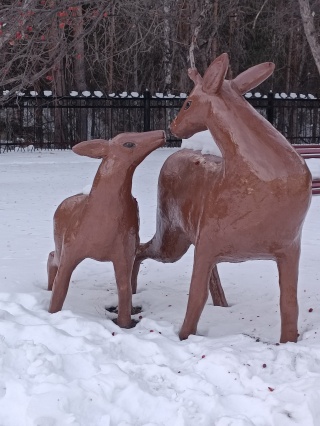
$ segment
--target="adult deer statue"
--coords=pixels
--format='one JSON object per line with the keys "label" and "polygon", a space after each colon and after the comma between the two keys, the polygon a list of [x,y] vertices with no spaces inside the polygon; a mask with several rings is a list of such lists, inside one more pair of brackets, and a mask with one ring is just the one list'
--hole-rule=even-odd
{"label": "adult deer statue", "polygon": [[91,191],[88,195],[80,194],[72,196],[64,200],[58,207],[54,215],[54,230],[55,250],[48,255],[48,288],[52,293],[49,312],[53,313],[61,310],[67,293],[70,280],[73,271],[80,262],[86,258],[90,258],[99,261],[113,261],[118,292],[118,314],[117,325],[128,328],[132,325],[131,318],[132,299],[131,284],[131,277],[133,265],[139,243],[139,223],[138,206],[136,201],[131,194],[133,174],[136,168],[148,154],[165,143],[165,135],[163,131],[153,131],[142,133],[123,133],[109,141],[100,139],[82,142],[72,148],[75,153],[93,158],[103,159],[94,178]]}
{"label": "adult deer statue", "polygon": [[221,262],[240,262],[252,259],[268,259],[276,261],[279,273],[281,325],[280,342],[296,341],[298,316],[297,287],[302,226],[311,200],[311,176],[305,162],[285,138],[246,101],[242,95],[264,81],[274,71],[274,63],[264,63],[248,69],[232,80],[224,80],[229,64],[228,54],[223,54],[212,62],[202,78],[196,69],[190,69],[189,74],[195,86],[171,126],[171,132],[180,138],[188,138],[197,132],[209,129],[223,156],[220,160],[213,156],[204,156],[186,149],[170,156],[163,166],[159,177],[158,192],[157,226],[155,235],[148,243],[141,245],[134,268],[133,290],[140,261],[148,257],[164,262],[171,262],[180,258],[191,244],[195,245],[194,262],[186,314],[179,336],[183,339],[196,332],[198,322],[208,296],[209,282],[223,296],[216,265]]}

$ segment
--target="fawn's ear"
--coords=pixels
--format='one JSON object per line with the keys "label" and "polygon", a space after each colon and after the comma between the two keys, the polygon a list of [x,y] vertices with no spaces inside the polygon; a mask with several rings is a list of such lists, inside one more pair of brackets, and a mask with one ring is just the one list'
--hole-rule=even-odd
{"label": "fawn's ear", "polygon": [[229,63],[228,53],[224,53],[221,55],[212,62],[206,71],[203,77],[202,86],[204,92],[210,95],[212,95],[218,92],[223,82],[228,69]]}
{"label": "fawn's ear", "polygon": [[92,158],[100,159],[104,157],[108,154],[109,142],[103,139],[97,139],[95,140],[85,141],[78,144],[72,147],[73,152],[77,154],[82,156],[86,156]]}
{"label": "fawn's ear", "polygon": [[202,82],[202,78],[200,74],[199,73],[196,68],[189,68],[188,70],[188,74],[189,78],[193,81],[195,85],[200,83]]}
{"label": "fawn's ear", "polygon": [[237,87],[241,94],[244,94],[259,85],[273,73],[275,66],[275,64],[271,62],[267,62],[252,67],[248,69],[240,74],[234,79],[232,81]]}

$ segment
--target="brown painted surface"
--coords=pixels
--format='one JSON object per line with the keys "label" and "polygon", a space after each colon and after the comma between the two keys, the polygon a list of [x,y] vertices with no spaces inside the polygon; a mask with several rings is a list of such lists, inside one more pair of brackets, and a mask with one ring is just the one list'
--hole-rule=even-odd
{"label": "brown painted surface", "polygon": [[[183,149],[169,156],[161,169],[159,178],[158,187],[157,228],[155,236],[147,244],[141,244],[134,266],[133,281],[133,292],[136,293],[137,283],[137,277],[141,262],[147,258],[151,258],[164,263],[177,262],[186,252],[191,244],[195,244],[199,219],[203,208],[204,199],[221,177],[223,161],[221,157],[210,155],[203,155],[198,151]],[[210,291],[214,305],[223,306],[228,306],[220,281],[217,269],[214,266],[209,282]]]}
{"label": "brown painted surface", "polygon": [[54,229],[55,251],[50,253],[48,259],[48,288],[52,293],[49,312],[53,313],[61,310],[67,293],[72,272],[80,262],[86,258],[90,258],[99,261],[113,261],[118,292],[118,325],[122,327],[131,327],[131,308],[132,302],[131,279],[132,269],[139,241],[139,221],[138,206],[136,201],[131,194],[133,173],[135,169],[148,154],[165,143],[165,135],[163,131],[152,131],[143,133],[123,133],[109,141],[103,140],[95,140],[82,142],[73,147],[73,151],[78,154],[94,158],[102,158],[101,163],[94,179],[92,189],[88,195],[79,194],[65,199],[59,206],[54,215]]}
{"label": "brown painted surface", "polygon": [[218,292],[221,287],[215,265],[221,262],[240,262],[252,259],[268,259],[276,261],[279,273],[281,324],[281,342],[296,341],[298,316],[297,287],[302,226],[311,200],[311,175],[304,161],[285,138],[246,101],[242,95],[255,87],[271,75],[275,64],[267,63],[254,66],[230,81],[224,79],[229,65],[228,54],[223,54],[210,65],[202,78],[195,69],[189,70],[189,75],[196,84],[170,128],[177,137],[188,138],[197,132],[209,129],[223,155],[223,160],[218,161],[215,156],[204,156],[188,150],[183,150],[169,157],[163,167],[159,178],[157,224],[156,234],[150,242],[143,245],[134,269],[133,288],[140,258],[150,257],[166,262],[174,261],[182,256],[191,243],[195,245],[194,263],[186,315],[179,335],[182,340],[196,332],[198,322],[208,296],[210,280]]}

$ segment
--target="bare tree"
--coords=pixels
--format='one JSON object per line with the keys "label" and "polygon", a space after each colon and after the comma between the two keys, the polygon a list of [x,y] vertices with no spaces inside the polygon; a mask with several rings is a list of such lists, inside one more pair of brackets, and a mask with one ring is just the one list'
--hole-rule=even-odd
{"label": "bare tree", "polygon": [[82,0],[65,2],[61,0],[29,0],[15,1],[0,6],[1,27],[0,42],[3,59],[0,64],[0,86],[9,90],[11,94],[28,87],[33,87],[41,81],[52,88],[59,95],[61,91],[65,91],[65,87],[61,86],[61,78],[66,82],[65,74],[70,69],[81,87],[85,87],[85,78],[83,70],[84,53],[82,39],[95,30],[106,12],[106,5],[104,1],[94,1],[94,3]]}
{"label": "bare tree", "polygon": [[[313,91],[319,87],[319,73],[313,61],[308,61],[305,46],[309,44],[319,70],[320,56],[318,35],[320,5],[318,0],[193,0],[90,0],[1,0],[0,5],[0,100],[5,101],[17,92],[27,88],[37,90],[50,89],[57,96],[67,95],[71,90],[101,90],[108,93],[116,91],[156,91],[187,92],[191,87],[186,70],[190,66],[189,59],[202,73],[215,56],[225,51],[230,54],[230,74],[237,74],[247,67],[257,63],[272,60],[277,66],[273,77],[264,83],[262,89],[268,90]],[[2,97],[2,90],[8,90],[10,94]]]}

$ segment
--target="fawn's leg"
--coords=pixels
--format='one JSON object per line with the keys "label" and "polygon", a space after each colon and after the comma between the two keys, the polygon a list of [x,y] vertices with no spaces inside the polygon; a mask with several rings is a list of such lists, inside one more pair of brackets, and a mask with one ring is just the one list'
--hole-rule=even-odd
{"label": "fawn's leg", "polygon": [[131,275],[132,277],[133,263],[134,259],[127,257],[124,255],[113,261],[114,269],[118,292],[118,311],[117,326],[124,328],[130,328],[133,324],[131,320],[132,298]]}
{"label": "fawn's leg", "polygon": [[57,312],[61,310],[66,297],[71,277],[72,273],[79,262],[71,261],[65,256],[61,255],[59,267],[54,280],[51,299],[49,308],[49,312],[53,313]]}
{"label": "fawn's leg", "polygon": [[277,257],[277,265],[279,273],[280,297],[281,330],[280,342],[285,343],[289,341],[296,342],[298,335],[298,308],[297,293],[298,275],[300,252],[300,242],[289,249],[287,249]]}
{"label": "fawn's leg", "polygon": [[55,262],[54,258],[55,252],[53,251],[49,253],[47,264],[48,282],[48,290],[51,291],[53,286],[54,280],[58,270],[58,267]]}
{"label": "fawn's leg", "polygon": [[228,307],[228,304],[221,283],[216,264],[212,270],[209,281],[209,287],[212,298],[213,303],[215,306]]}

